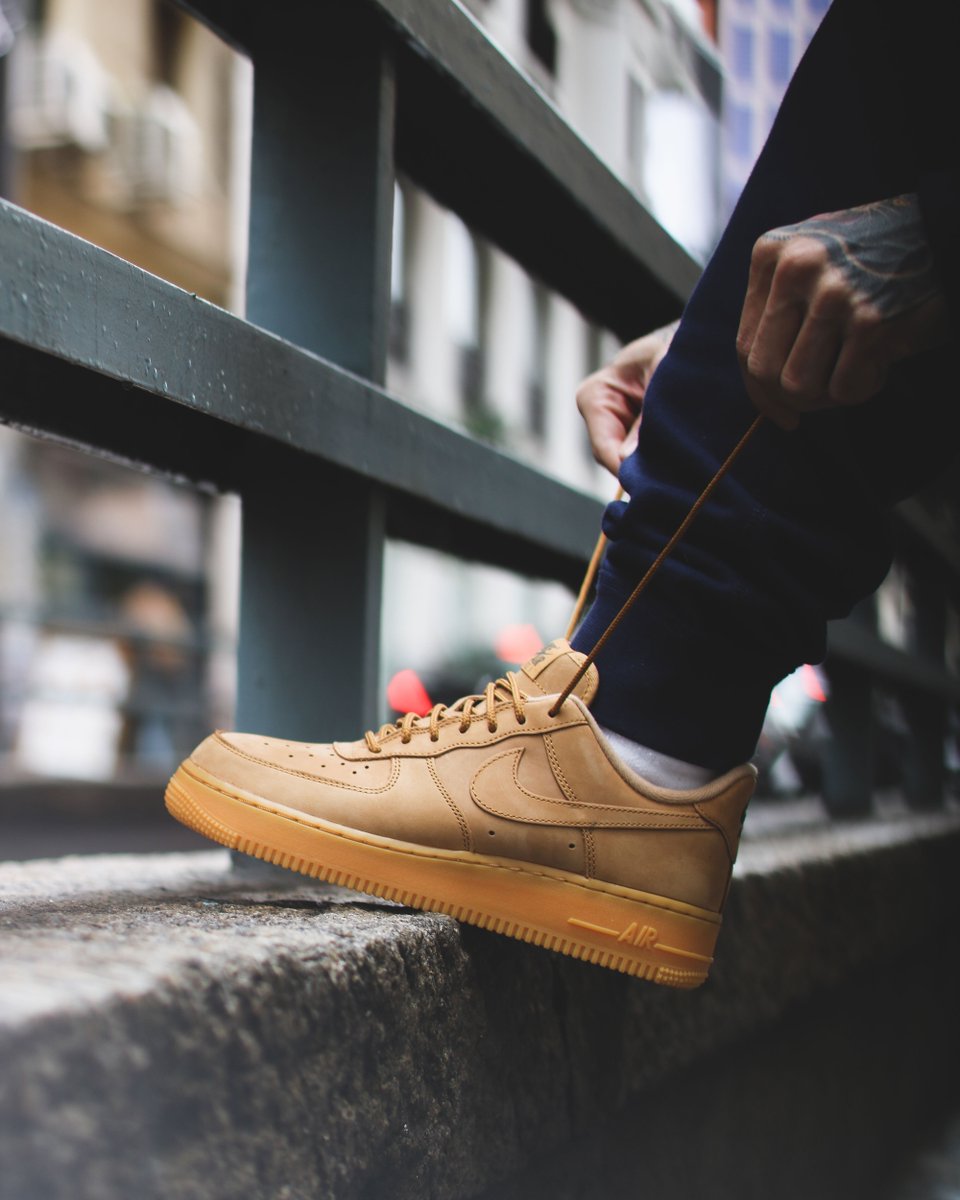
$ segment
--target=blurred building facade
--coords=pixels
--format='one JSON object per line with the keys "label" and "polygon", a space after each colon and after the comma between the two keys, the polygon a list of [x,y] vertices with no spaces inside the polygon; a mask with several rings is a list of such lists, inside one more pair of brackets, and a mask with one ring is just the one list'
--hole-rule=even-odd
{"label": "blurred building facade", "polygon": [[722,204],[724,220],[731,213],[768,134],[788,83],[804,51],[830,4],[830,0],[720,0],[718,11],[718,39],[725,72],[721,173],[722,177]]}
{"label": "blurred building facade", "polygon": [[[395,395],[601,498],[610,499],[616,484],[594,462],[574,401],[578,381],[610,358],[618,343],[403,179],[399,180],[395,210],[392,337],[387,385]],[[685,0],[472,0],[468,9],[504,51],[557,106],[571,124],[689,252],[705,258],[718,232],[721,69],[708,29],[711,7]],[[439,694],[429,688],[430,699],[445,699],[448,686],[474,687],[471,670],[497,666],[496,646],[531,644],[531,629],[546,640],[565,629],[573,599],[564,589],[452,562],[425,550],[396,545],[386,559],[385,650],[387,675],[412,667],[438,679]],[[406,619],[427,601],[433,618],[427,623]]]}
{"label": "blurred building facade", "polygon": [[[0,783],[34,779],[158,781],[210,726],[231,723],[235,683],[240,514],[237,498],[211,495],[0,427]],[[0,189],[6,197],[205,298],[238,312],[243,309],[252,92],[251,65],[163,0],[0,0]],[[471,13],[693,256],[705,257],[753,164],[790,74],[827,6],[820,0],[466,0]],[[574,402],[577,383],[615,351],[616,341],[401,177],[396,186],[388,389],[408,403],[604,499],[614,485],[592,459]],[[385,563],[383,715],[458,695],[564,629],[572,600],[566,589],[394,543]],[[888,643],[909,650],[917,643],[914,566],[898,560],[868,617]],[[947,613],[947,665],[960,670],[960,617],[954,605]],[[944,523],[955,522],[956,489],[928,499]],[[822,700],[820,679],[801,675],[805,711]],[[889,704],[888,729],[904,725]]]}
{"label": "blurred building facade", "polygon": [[[129,782],[159,778],[209,725],[229,717],[233,694],[238,528],[236,500],[206,495],[83,453],[0,428],[0,779],[12,784],[39,777]],[[221,306],[238,308],[242,295],[246,219],[250,66],[179,9],[149,0],[4,0],[3,194],[41,216]]]}
{"label": "blurred building facade", "polygon": [[[240,516],[235,499],[207,495],[0,428],[0,502],[6,515],[0,540],[0,758],[6,778],[48,774],[91,779],[161,776],[210,724],[228,722],[232,705]],[[4,0],[4,193],[8,198],[192,292],[239,313],[243,306],[252,84],[250,65],[181,11],[159,0]],[[389,388],[409,403],[603,497],[613,485],[593,462],[573,400],[578,381],[613,353],[616,342],[402,178],[396,190]],[[470,0],[472,14],[693,254],[706,255],[717,229],[720,69],[696,0]],[[563,629],[572,599],[565,590],[395,544],[385,563],[384,686],[400,668],[413,668],[447,699],[446,687],[472,687],[476,675]],[[427,622],[408,619],[427,603],[434,618]]]}

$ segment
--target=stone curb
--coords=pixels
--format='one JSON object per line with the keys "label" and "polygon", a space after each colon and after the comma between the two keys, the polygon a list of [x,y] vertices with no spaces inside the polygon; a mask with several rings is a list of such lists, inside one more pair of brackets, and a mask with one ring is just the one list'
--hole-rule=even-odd
{"label": "stone curb", "polygon": [[830,828],[743,845],[713,976],[704,988],[688,994],[664,990],[453,923],[291,877],[289,885],[231,875],[226,852],[72,859],[0,866],[0,1200],[207,1200],[265,1198],[473,1197],[596,1127],[653,1085],[756,1030],[770,1027],[795,1005],[838,988],[861,971],[918,958],[918,950],[955,936],[960,817],[943,814]]}

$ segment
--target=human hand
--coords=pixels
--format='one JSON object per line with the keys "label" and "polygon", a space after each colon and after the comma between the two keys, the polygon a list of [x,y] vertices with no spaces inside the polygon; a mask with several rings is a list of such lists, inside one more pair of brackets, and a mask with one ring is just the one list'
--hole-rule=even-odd
{"label": "human hand", "polygon": [[817,217],[767,232],[755,243],[737,340],[737,352],[748,393],[757,408],[784,429],[796,429],[802,413],[828,407],[862,403],[881,390],[893,363],[946,341],[949,333],[946,302],[934,276],[932,256],[923,228],[917,195],[909,194]]}
{"label": "human hand", "polygon": [[587,377],[578,387],[576,399],[578,408],[586,424],[594,456],[599,463],[616,476],[623,460],[636,448],[643,402],[650,379],[668,349],[678,323],[674,322],[625,345],[609,364]]}

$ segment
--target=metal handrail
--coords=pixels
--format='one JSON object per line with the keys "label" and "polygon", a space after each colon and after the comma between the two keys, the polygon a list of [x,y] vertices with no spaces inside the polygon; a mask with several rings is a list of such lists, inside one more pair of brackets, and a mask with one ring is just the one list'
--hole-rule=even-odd
{"label": "metal handrail", "polygon": [[[389,237],[393,182],[398,168],[595,320],[625,337],[674,317],[699,274],[697,266],[561,117],[550,101],[503,56],[469,14],[453,0],[332,0],[320,6],[277,0],[268,11],[251,0],[192,0],[181,4],[253,58],[255,90],[248,322],[235,317],[9,204],[0,202],[0,419],[38,434],[58,437],[200,483],[239,492],[245,505],[239,702],[241,723],[294,737],[338,736],[375,719],[381,563],[387,533],[536,575],[573,581],[594,540],[598,502],[409,408],[383,389],[389,309]],[[831,643],[840,657],[946,702],[958,699],[953,676],[885,646],[870,633],[839,631]],[[901,525],[957,575],[957,553],[910,507]]]}

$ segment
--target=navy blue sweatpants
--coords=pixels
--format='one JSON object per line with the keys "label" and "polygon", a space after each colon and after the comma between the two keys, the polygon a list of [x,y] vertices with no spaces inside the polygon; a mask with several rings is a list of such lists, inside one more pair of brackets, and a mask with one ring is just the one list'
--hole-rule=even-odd
{"label": "navy blue sweatpants", "polygon": [[[793,434],[764,423],[728,477],[597,660],[602,684],[592,710],[602,724],[665,753],[721,771],[751,756],[773,685],[798,664],[824,657],[827,619],[844,615],[879,584],[890,565],[890,507],[945,467],[957,447],[956,345],[899,365],[882,394],[862,406],[807,415]],[[609,505],[603,525],[610,541],[595,600],[573,642],[588,651],[755,415],[741,382],[734,344],[753,244],[766,231],[810,216],[916,191],[956,324],[956,296],[957,144],[942,115],[955,107],[945,31],[935,28],[942,9],[932,0],[916,0],[908,15],[892,0],[836,0],[798,68],[766,145],[721,241],[686,308],[679,330],[647,393],[639,445],[620,473],[629,501]]]}

